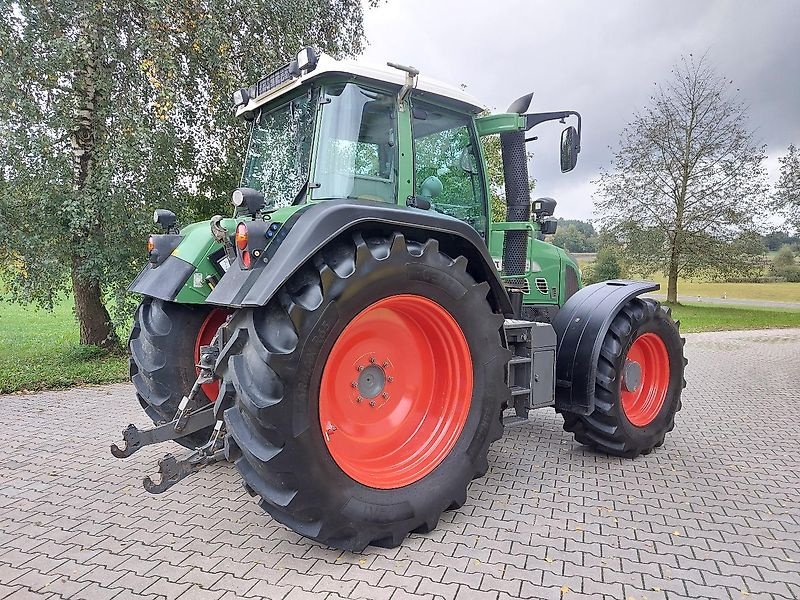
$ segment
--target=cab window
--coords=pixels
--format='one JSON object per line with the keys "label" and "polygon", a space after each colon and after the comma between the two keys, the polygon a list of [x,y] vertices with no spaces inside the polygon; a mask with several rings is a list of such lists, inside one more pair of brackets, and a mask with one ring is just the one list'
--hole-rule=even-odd
{"label": "cab window", "polygon": [[395,100],[393,95],[367,89],[354,83],[343,83],[327,86],[324,91],[314,179],[316,189],[312,192],[315,199],[345,198],[394,202],[396,194],[397,162]]}
{"label": "cab window", "polygon": [[487,223],[483,181],[478,167],[479,161],[474,136],[471,130],[471,119],[467,116],[420,102],[414,102],[412,113],[414,147],[415,195],[430,198],[433,210],[447,214],[466,222],[485,237]]}

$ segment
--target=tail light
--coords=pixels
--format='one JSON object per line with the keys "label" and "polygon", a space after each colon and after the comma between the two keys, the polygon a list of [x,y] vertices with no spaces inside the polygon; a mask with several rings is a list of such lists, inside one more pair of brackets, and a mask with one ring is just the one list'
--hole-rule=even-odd
{"label": "tail light", "polygon": [[239,258],[239,263],[242,268],[247,269],[256,266],[266,264],[267,258],[264,254],[268,243],[274,238],[279,238],[278,233],[281,227],[281,223],[268,222],[256,219],[251,221],[237,223],[235,231],[234,242]]}
{"label": "tail light", "polygon": [[236,228],[235,235],[235,241],[237,248],[244,251],[247,247],[248,241],[248,237],[247,226],[243,223],[239,223]]}

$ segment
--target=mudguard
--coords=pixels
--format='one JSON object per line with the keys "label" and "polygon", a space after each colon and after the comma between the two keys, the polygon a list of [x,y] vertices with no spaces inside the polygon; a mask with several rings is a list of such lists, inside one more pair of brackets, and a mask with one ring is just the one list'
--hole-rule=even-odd
{"label": "mudguard", "polygon": [[158,267],[148,262],[133,282],[128,286],[128,291],[169,301],[174,300],[187,280],[191,277],[195,270],[195,266],[191,263],[170,254]]}
{"label": "mudguard", "polygon": [[486,281],[490,287],[489,299],[496,311],[508,316],[512,315],[513,309],[484,241],[474,229],[464,222],[440,213],[374,201],[330,200],[309,205],[297,211],[283,224],[279,236],[267,246],[262,258],[254,263],[250,270],[245,270],[237,263],[232,266],[207,298],[207,303],[238,308],[264,306],[290,276],[331,240],[352,229],[371,229],[386,233],[397,231],[414,238],[430,237],[438,239],[442,250],[452,256],[464,255],[468,260],[468,271],[479,281]]}
{"label": "mudguard", "polygon": [[611,280],[587,286],[575,293],[558,312],[552,323],[558,339],[556,362],[556,386],[555,395],[556,409],[586,415],[593,413],[595,400],[595,381],[599,356],[604,337],[613,319],[622,307],[633,297],[660,289],[659,283],[625,280]]}

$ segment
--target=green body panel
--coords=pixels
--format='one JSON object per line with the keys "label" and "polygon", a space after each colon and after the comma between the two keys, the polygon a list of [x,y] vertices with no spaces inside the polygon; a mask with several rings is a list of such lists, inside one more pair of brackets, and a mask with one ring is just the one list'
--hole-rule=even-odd
{"label": "green body panel", "polygon": [[501,113],[475,118],[475,123],[477,130],[479,136],[483,136],[523,130],[526,122],[524,117],[516,113]]}
{"label": "green body panel", "polygon": [[[510,230],[528,230],[528,246],[527,269],[525,273],[503,275],[502,279],[526,279],[529,291],[523,295],[523,304],[563,304],[566,300],[564,270],[567,265],[575,265],[575,271],[579,273],[577,266],[564,250],[549,243],[538,239],[539,231],[539,224],[535,222],[492,222],[489,244],[490,253],[498,267],[502,268],[504,233]],[[536,279],[545,279],[547,291],[543,293],[537,285]]]}
{"label": "green body panel", "polygon": [[[212,238],[210,227],[210,221],[202,221],[185,227],[180,231],[183,238],[177,248],[171,254],[191,264],[196,268],[193,276],[188,279],[176,296],[175,301],[181,303],[193,304],[204,303],[211,289],[205,278],[210,275],[218,276],[217,269],[207,257],[220,249],[221,245]],[[221,224],[231,233],[235,230],[237,220],[231,219],[224,219]]]}
{"label": "green body panel", "polygon": [[[184,227],[181,231],[183,238],[178,246],[171,254],[195,266],[195,272],[185,283],[175,298],[175,302],[191,304],[203,304],[211,289],[206,280],[207,275],[219,276],[217,268],[208,257],[222,248],[221,244],[215,241],[211,234],[210,221],[202,221]],[[271,222],[283,223],[305,205],[297,205],[279,208],[269,214]],[[243,218],[226,218],[221,221],[221,225],[228,231],[229,235],[234,235],[236,226]]]}

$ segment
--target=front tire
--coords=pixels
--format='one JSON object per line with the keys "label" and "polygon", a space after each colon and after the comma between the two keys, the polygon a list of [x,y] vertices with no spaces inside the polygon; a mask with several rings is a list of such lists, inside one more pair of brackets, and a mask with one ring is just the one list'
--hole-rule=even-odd
{"label": "front tire", "polygon": [[597,367],[594,410],[589,416],[563,412],[565,430],[572,433],[578,442],[609,454],[630,458],[649,453],[664,443],[665,437],[674,427],[675,414],[681,409],[681,393],[685,386],[684,369],[687,362],[683,352],[684,341],[680,336],[677,323],[672,319],[670,309],[649,298],[634,298],[627,303],[614,318],[603,340]]}
{"label": "front tire", "polygon": [[235,406],[224,413],[229,435],[229,452],[252,494],[261,496],[261,506],[279,522],[326,545],[358,552],[370,544],[395,547],[411,532],[433,530],[443,510],[464,504],[469,481],[486,473],[488,446],[502,435],[500,408],[510,394],[503,378],[508,355],[501,342],[502,316],[494,313],[487,300],[488,285],[475,283],[462,256],[454,259],[439,250],[438,241],[414,242],[397,233],[387,236],[354,233],[330,244],[290,279],[264,308],[240,311],[231,322],[231,347],[242,348],[221,365],[224,382],[235,390]]}

